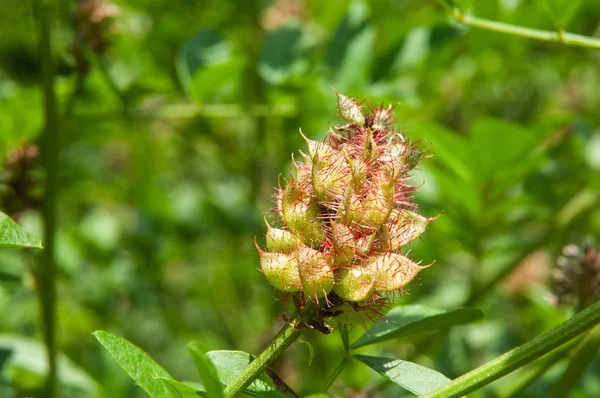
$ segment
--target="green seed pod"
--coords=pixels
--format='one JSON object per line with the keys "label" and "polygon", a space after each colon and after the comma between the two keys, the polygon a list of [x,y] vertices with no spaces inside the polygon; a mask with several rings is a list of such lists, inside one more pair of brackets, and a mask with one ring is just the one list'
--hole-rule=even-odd
{"label": "green seed pod", "polygon": [[381,252],[395,252],[407,244],[421,235],[427,227],[429,219],[404,209],[394,209],[391,214],[388,221],[384,224],[380,230],[378,239]]}
{"label": "green seed pod", "polygon": [[336,92],[338,110],[346,122],[344,126],[330,127],[324,142],[314,141],[304,137],[309,148],[298,163],[292,156],[291,176],[283,189],[280,184],[276,198],[281,227],[273,228],[267,222],[266,252],[259,250],[262,269],[268,281],[279,290],[293,294],[293,303],[302,315],[304,323],[324,331],[332,330],[323,323],[323,319],[338,315],[346,322],[364,322],[377,315],[389,296],[385,294],[404,288],[423,268],[400,253],[401,248],[422,234],[431,220],[418,214],[416,205],[411,203],[415,189],[408,184],[410,173],[423,156],[423,152],[401,134],[394,131],[393,107],[370,107],[370,113],[363,115],[361,105],[355,100]]}
{"label": "green seed pod", "polygon": [[316,200],[310,196],[307,192],[300,190],[298,184],[291,176],[283,192],[280,204],[281,208],[280,211],[287,226],[301,242],[309,246],[317,248],[320,247],[325,238],[325,233],[318,218],[320,210]]}
{"label": "green seed pod", "polygon": [[299,244],[297,258],[298,269],[303,290],[306,296],[316,300],[326,295],[332,290],[334,282],[334,276],[331,264],[327,257],[323,253],[308,247]]}
{"label": "green seed pod", "polygon": [[280,253],[272,253],[263,251],[257,246],[259,253],[261,268],[265,277],[270,284],[277,289],[284,292],[294,293],[299,291],[302,287],[302,283],[297,266],[297,253],[288,254]]}
{"label": "green seed pod", "polygon": [[357,104],[356,100],[346,96],[336,91],[336,95],[338,99],[337,107],[340,114],[346,122],[359,126],[363,126],[365,123],[365,117],[361,110],[361,106]]}
{"label": "green seed pod", "polygon": [[387,253],[375,256],[370,259],[366,266],[369,271],[373,273],[375,280],[374,291],[382,293],[397,290],[403,287],[415,278],[419,272],[428,267],[424,266],[420,266],[401,254],[393,253]]}
{"label": "green seed pod", "polygon": [[366,195],[357,194],[349,195],[346,201],[346,205],[342,213],[345,224],[356,224],[366,230],[372,231],[380,228],[390,215],[395,203],[393,182],[387,181],[382,177],[377,177],[372,180],[371,185],[367,190]]}
{"label": "green seed pod", "polygon": [[267,226],[266,243],[267,250],[271,252],[285,253],[287,254],[291,253],[295,251],[297,247],[297,241],[293,233],[289,231],[275,228],[271,227],[265,217],[265,222]]}
{"label": "green seed pod", "polygon": [[[315,193],[318,199],[325,204],[333,199],[338,199],[342,197],[352,177],[350,166],[346,161],[343,153],[338,150],[335,150],[326,143],[318,142],[314,145],[309,145],[309,150],[312,157],[312,185]],[[307,142],[311,141],[307,139]]]}
{"label": "green seed pod", "polygon": [[346,266],[351,264],[355,255],[355,239],[349,227],[339,222],[331,221],[332,236],[332,240],[334,251],[334,255],[333,266]]}
{"label": "green seed pod", "polygon": [[341,298],[345,300],[354,302],[366,300],[371,297],[374,287],[374,279],[372,273],[368,270],[361,267],[352,267],[350,268],[342,268],[335,271],[335,277],[334,292]]}

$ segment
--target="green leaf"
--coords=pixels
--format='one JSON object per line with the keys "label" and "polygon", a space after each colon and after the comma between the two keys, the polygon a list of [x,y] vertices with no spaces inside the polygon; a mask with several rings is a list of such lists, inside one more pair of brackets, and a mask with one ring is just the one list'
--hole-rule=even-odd
{"label": "green leaf", "polygon": [[[501,120],[489,118],[478,119],[473,123],[470,134],[473,141],[473,149],[476,161],[476,173],[480,181],[495,180],[502,177],[509,171],[518,169],[522,166],[529,166],[528,160],[542,142],[543,136],[540,132]],[[512,184],[518,179],[512,179]]]}
{"label": "green leaf", "polygon": [[120,337],[104,331],[97,331],[93,333],[96,338],[113,357],[117,362],[144,391],[152,397],[164,397],[165,393],[165,388],[161,379],[173,379],[168,372],[155,362],[142,350],[128,341]]}
{"label": "green leaf", "polygon": [[350,347],[349,338],[349,333],[348,328],[346,324],[341,324],[340,322],[339,331],[340,331],[340,335],[345,351],[348,351]]}
{"label": "green leaf", "polygon": [[43,248],[41,240],[33,235],[25,231],[9,217],[0,211],[0,249],[5,248],[37,248],[41,249]]}
{"label": "green leaf", "polygon": [[[251,354],[241,351],[235,351],[220,350],[216,351],[211,351],[205,354],[216,368],[219,379],[223,384],[228,385],[237,377],[254,358]],[[288,396],[277,389],[267,377],[262,376],[252,382],[248,388],[243,392],[248,395],[258,397],[287,398]]]}
{"label": "green leaf", "polygon": [[384,318],[378,320],[367,332],[351,345],[352,348],[357,348],[388,340],[403,338],[429,332],[443,330],[458,325],[474,322],[483,319],[483,314],[479,309],[469,308],[462,308],[446,312],[445,311],[419,305],[410,305],[408,306],[398,306],[389,311]]}
{"label": "green leaf", "polygon": [[222,385],[218,377],[216,368],[199,347],[199,342],[189,342],[187,347],[192,357],[198,372],[207,392],[210,397],[218,397],[216,398],[224,397]]}
{"label": "green leaf", "polygon": [[410,362],[392,358],[366,356],[364,355],[354,355],[354,357],[393,382],[412,392],[417,395],[423,395],[435,390],[449,383],[451,379],[436,371],[420,365]]}
{"label": "green leaf", "polygon": [[581,0],[539,0],[538,3],[544,11],[547,11],[555,25],[559,28],[564,29],[569,23],[579,8],[582,2]]}
{"label": "green leaf", "polygon": [[[172,379],[166,378],[158,378],[163,385],[165,389],[168,393],[170,397],[175,398],[196,398],[203,395],[199,394],[200,390],[197,390],[187,385]],[[212,394],[207,396],[212,397]]]}

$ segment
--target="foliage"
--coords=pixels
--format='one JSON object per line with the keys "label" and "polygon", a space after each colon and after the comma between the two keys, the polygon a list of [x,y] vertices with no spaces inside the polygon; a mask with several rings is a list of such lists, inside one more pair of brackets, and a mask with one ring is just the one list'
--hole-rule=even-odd
{"label": "foliage", "polygon": [[[331,85],[345,94],[396,105],[396,129],[413,141],[420,140],[433,157],[420,163],[411,183],[420,187],[414,196],[424,217],[440,216],[410,248],[411,257],[437,263],[423,272],[396,301],[392,311],[436,308],[416,313],[425,324],[465,307],[481,309],[485,322],[443,326],[430,333],[392,332],[397,338],[361,348],[357,356],[399,359],[454,379],[562,324],[583,308],[554,306],[552,275],[555,260],[564,246],[600,236],[600,103],[598,50],[504,34],[457,22],[450,10],[435,1],[346,0],[208,1],[203,2],[123,0],[114,2],[55,2],[52,29],[60,150],[55,240],[58,295],[58,345],[68,362],[58,359],[61,397],[146,396],[92,336],[93,330],[107,330],[141,347],[168,372],[156,385],[173,396],[194,396],[201,386],[179,380],[198,380],[195,364],[186,351],[186,343],[194,339],[205,374],[212,374],[203,352],[222,384],[224,369],[236,375],[242,368],[227,368],[231,354],[221,363],[214,352],[259,353],[280,326],[272,321],[286,310],[261,274],[253,239],[265,248],[263,212],[272,206],[272,195],[279,173],[290,169],[290,154],[305,146],[297,128],[312,140],[322,140],[328,123],[339,124]],[[42,141],[45,119],[38,40],[39,15],[31,2],[7,2],[0,18],[0,208],[25,229],[42,237],[45,178]],[[37,250],[2,250],[0,265],[0,338],[0,396],[41,396],[46,369],[39,343],[42,333],[32,266],[40,257]],[[353,358],[354,345],[366,332],[359,325],[350,330],[341,340],[304,330],[301,338],[314,349],[314,361],[305,344],[292,344],[271,368],[299,395],[313,394],[329,385],[328,396],[350,396],[361,390],[386,398],[412,395]],[[565,347],[564,355],[551,354],[471,395],[528,396],[597,396],[600,361],[593,352],[599,338],[591,333]],[[538,30],[592,36],[597,29],[600,4],[596,1],[495,1],[447,1],[467,16]],[[19,353],[27,341],[33,361],[17,361]],[[277,383],[264,373],[256,383],[270,388]],[[571,353],[582,361],[574,367],[568,358]]]}

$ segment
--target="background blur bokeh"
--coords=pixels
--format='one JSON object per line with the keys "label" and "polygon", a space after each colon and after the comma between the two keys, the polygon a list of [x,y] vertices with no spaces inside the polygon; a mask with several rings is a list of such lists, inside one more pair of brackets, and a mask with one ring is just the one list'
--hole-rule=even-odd
{"label": "background blur bokeh", "polygon": [[[413,140],[422,139],[432,157],[421,162],[412,183],[421,186],[416,196],[422,215],[440,216],[411,248],[413,257],[433,264],[398,302],[421,303],[445,309],[473,304],[486,312],[485,323],[460,327],[416,356],[412,343],[386,343],[369,350],[418,361],[454,378],[567,319],[574,309],[556,307],[552,289],[552,270],[563,245],[582,244],[600,233],[600,51],[560,45],[458,26],[436,1],[366,0],[187,1],[183,0],[56,1],[53,51],[56,58],[61,153],[57,240],[59,344],[63,356],[62,397],[140,397],[144,395],[90,334],[99,328],[121,335],[144,349],[178,379],[198,380],[184,343],[195,338],[206,349],[239,349],[257,354],[282,324],[274,319],[284,308],[259,271],[254,236],[261,245],[265,228],[262,214],[270,209],[279,173],[289,174],[290,154],[306,147],[298,129],[310,138],[322,139],[330,124],[341,124],[331,85],[341,92],[377,103],[396,104],[397,128]],[[39,147],[43,121],[37,13],[30,0],[3,2],[0,21],[0,208],[29,230],[42,236],[41,206],[44,183]],[[37,298],[30,273],[39,253],[5,250],[0,257],[0,396],[43,396],[40,390],[45,372]],[[344,351],[338,336],[307,332],[303,336],[314,348],[314,360],[306,344],[294,344],[279,363],[278,372],[299,393],[319,392]],[[537,2],[521,0],[475,1],[470,11],[477,16],[552,31],[554,21]],[[406,393],[365,368],[351,364],[330,391],[338,396],[396,397]],[[578,0],[564,22],[569,32],[600,35],[600,1]],[[571,396],[600,396],[600,361],[594,361]],[[560,364],[530,388],[531,396],[543,396],[567,364]],[[511,382],[509,377],[472,396],[493,396]]]}

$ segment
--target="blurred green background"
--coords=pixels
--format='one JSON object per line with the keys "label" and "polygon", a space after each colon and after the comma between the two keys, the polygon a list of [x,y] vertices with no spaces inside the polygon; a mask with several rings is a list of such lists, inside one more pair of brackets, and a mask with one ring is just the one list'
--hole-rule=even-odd
{"label": "blurred green background", "polygon": [[[567,243],[579,244],[600,233],[600,51],[535,41],[456,25],[436,1],[353,0],[197,1],[176,0],[66,1],[56,2],[53,30],[61,145],[57,238],[59,340],[63,397],[143,397],[142,393],[90,334],[99,328],[121,335],[147,351],[177,379],[198,380],[184,344],[198,339],[206,350],[235,348],[257,354],[281,326],[275,315],[285,310],[260,272],[254,238],[262,245],[265,228],[262,214],[270,209],[279,174],[289,174],[290,154],[306,147],[298,129],[312,139],[323,139],[329,124],[343,124],[336,112],[332,85],[341,92],[377,103],[396,104],[397,127],[434,156],[421,162],[411,183],[421,186],[416,195],[423,216],[441,215],[411,248],[413,257],[433,264],[396,302],[421,303],[445,309],[469,305],[481,307],[488,317],[483,324],[460,327],[419,351],[414,342],[387,343],[368,350],[417,361],[454,378],[571,317],[574,309],[554,307],[551,278],[556,257]],[[0,208],[30,231],[42,236],[41,204],[44,182],[39,145],[44,121],[36,8],[30,1],[4,1],[0,19]],[[39,396],[45,372],[38,304],[30,271],[39,254],[10,250],[0,255],[0,397]],[[344,352],[338,336],[307,332],[302,337],[314,347],[314,360],[307,344],[294,344],[277,364],[278,373],[301,394],[320,391]],[[539,2],[520,0],[474,1],[470,10],[476,16],[552,31],[557,23]],[[397,397],[407,393],[356,364],[350,365],[330,391],[340,397]],[[570,32],[591,35],[600,33],[600,1],[574,1],[559,21]],[[571,396],[600,396],[600,361],[595,359]],[[535,383],[527,396],[544,396],[565,366],[563,362]],[[511,384],[510,376],[472,396],[497,396]]]}

